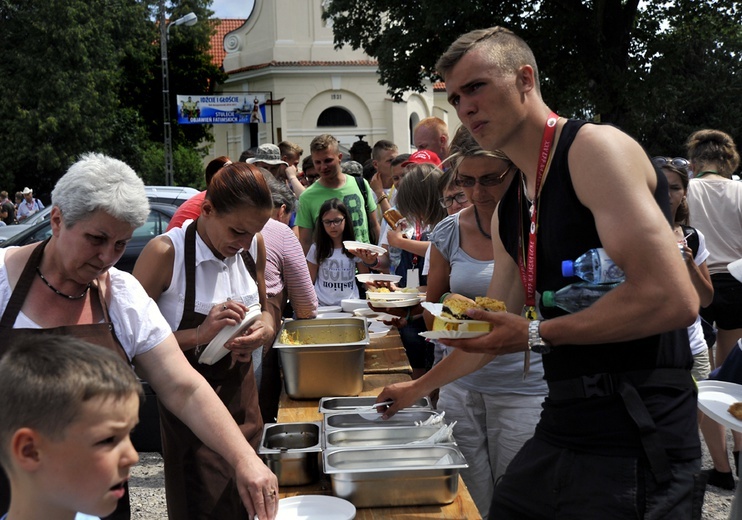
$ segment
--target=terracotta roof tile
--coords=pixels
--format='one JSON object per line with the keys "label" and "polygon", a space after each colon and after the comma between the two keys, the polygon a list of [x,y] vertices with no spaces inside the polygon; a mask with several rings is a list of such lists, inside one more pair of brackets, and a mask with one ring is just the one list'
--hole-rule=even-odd
{"label": "terracotta roof tile", "polygon": [[435,82],[433,86],[433,91],[436,92],[445,91],[445,82],[437,81],[439,82]]}
{"label": "terracotta roof tile", "polygon": [[212,57],[212,62],[218,67],[222,67],[223,61],[226,55],[226,51],[224,49],[223,41],[226,34],[240,27],[245,23],[246,19],[212,19],[215,20],[220,20],[221,22],[216,29],[216,33],[211,37],[210,44],[210,53]]}

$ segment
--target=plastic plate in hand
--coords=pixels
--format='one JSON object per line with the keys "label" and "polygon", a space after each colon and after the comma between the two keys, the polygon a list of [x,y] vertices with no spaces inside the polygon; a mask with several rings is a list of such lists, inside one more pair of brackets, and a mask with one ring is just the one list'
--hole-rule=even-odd
{"label": "plastic plate in hand", "polygon": [[241,323],[224,327],[212,340],[207,346],[199,358],[199,363],[208,365],[212,365],[220,360],[231,351],[223,347],[224,345],[240,335],[254,322],[261,316],[261,309],[259,305],[249,308]]}
{"label": "plastic plate in hand", "polygon": [[389,282],[396,283],[400,281],[402,277],[399,275],[385,274],[364,273],[356,275],[357,280],[362,283],[375,282]]}
{"label": "plastic plate in hand", "polygon": [[439,331],[424,331],[417,334],[427,339],[467,339],[479,337],[489,333],[485,331],[464,331],[443,330]]}
{"label": "plastic plate in hand", "polygon": [[400,300],[369,300],[369,304],[376,308],[382,308],[386,309],[391,308],[401,308],[414,306],[418,304],[421,300],[418,296],[413,298]]}
{"label": "plastic plate in hand", "polygon": [[737,432],[742,432],[742,422],[728,411],[729,407],[736,402],[742,402],[742,385],[729,382],[710,380],[706,380],[697,382],[698,390],[698,406],[700,410],[717,422],[728,427]]}
{"label": "plastic plate in hand", "polygon": [[353,251],[361,249],[367,250],[378,255],[382,255],[386,253],[386,250],[382,247],[376,245],[355,241],[344,241],[343,244],[346,249],[350,251]]}
{"label": "plastic plate in hand", "polygon": [[366,299],[375,301],[379,300],[384,301],[390,301],[405,300],[413,298],[418,297],[418,292],[406,292],[401,290],[399,291],[389,292],[367,291],[366,294]]}

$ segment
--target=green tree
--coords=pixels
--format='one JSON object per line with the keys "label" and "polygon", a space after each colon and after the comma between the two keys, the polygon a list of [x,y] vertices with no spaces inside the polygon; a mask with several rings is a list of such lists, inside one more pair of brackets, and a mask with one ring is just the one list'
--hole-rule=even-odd
{"label": "green tree", "polygon": [[[707,79],[720,80],[725,101],[739,95],[742,78],[739,47],[742,11],[738,2],[730,0],[678,0],[674,2],[627,0],[597,0],[590,2],[555,0],[550,2],[465,0],[460,2],[375,0],[331,0],[324,17],[332,20],[336,46],[348,45],[356,49],[360,48],[379,61],[380,80],[394,99],[400,100],[406,90],[422,91],[425,79],[437,80],[434,68],[437,59],[458,36],[473,29],[501,25],[511,28],[529,42],[538,60],[545,100],[562,115],[595,119],[616,124],[641,138],[652,138],[652,145],[664,151],[682,142],[693,127],[712,126],[734,133],[739,125],[742,108],[714,102]],[[661,116],[673,124],[673,128],[664,128],[665,139],[658,139],[657,123]],[[673,82],[672,95],[668,96],[668,80]],[[658,102],[654,94],[665,97]]]}
{"label": "green tree", "polygon": [[[89,151],[102,151],[126,161],[145,178],[164,177],[162,121],[162,82],[159,37],[158,0],[0,0],[0,117],[3,121],[0,138],[0,188],[10,191],[29,185],[45,197],[56,181],[80,154]],[[223,73],[212,64],[208,56],[210,35],[217,29],[209,20],[211,0],[179,0],[168,4],[168,16],[177,18],[193,10],[198,15],[200,22],[192,27],[171,29],[170,49],[171,93],[202,94],[212,92],[216,82],[224,78]],[[198,125],[182,128],[174,124],[175,184],[198,185],[203,175],[201,141],[211,139],[210,128]],[[159,148],[160,164],[152,159]]]}
{"label": "green tree", "polygon": [[41,193],[47,192],[64,169],[82,152],[101,149],[111,135],[110,116],[118,109],[118,87],[122,72],[119,66],[122,50],[111,35],[126,33],[117,15],[138,10],[140,5],[132,2],[104,0],[5,0],[0,6],[0,100],[0,115],[4,123],[0,135],[0,171],[6,186],[20,185],[30,178]]}

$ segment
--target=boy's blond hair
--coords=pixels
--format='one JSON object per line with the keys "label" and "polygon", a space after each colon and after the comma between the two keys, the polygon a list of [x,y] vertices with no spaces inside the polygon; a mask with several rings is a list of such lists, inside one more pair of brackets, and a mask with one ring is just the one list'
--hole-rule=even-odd
{"label": "boy's blond hair", "polygon": [[25,427],[33,429],[52,439],[58,440],[63,439],[67,427],[77,419],[83,403],[98,397],[120,400],[135,394],[142,398],[142,387],[133,370],[117,355],[105,348],[69,336],[49,335],[29,335],[21,337],[6,348],[0,362],[0,447],[0,464],[9,470],[10,455],[6,450],[11,438],[17,430]]}

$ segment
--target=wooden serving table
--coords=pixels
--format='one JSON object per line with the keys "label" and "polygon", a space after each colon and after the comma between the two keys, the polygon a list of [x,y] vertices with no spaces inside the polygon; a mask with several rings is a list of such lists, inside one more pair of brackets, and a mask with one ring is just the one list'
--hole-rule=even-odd
{"label": "wooden serving table", "polygon": [[388,334],[381,338],[373,338],[365,351],[364,370],[364,374],[404,373],[411,374],[412,369],[403,346],[397,329],[393,326]]}
{"label": "wooden serving table", "polygon": [[[392,329],[386,337],[373,341],[367,350],[363,389],[359,396],[377,396],[384,386],[398,382],[409,381],[411,369],[405,355],[403,363],[398,357],[397,348],[404,354],[404,350],[396,330]],[[360,520],[384,520],[392,518],[403,520],[441,519],[462,520],[481,520],[481,517],[461,477],[459,476],[458,493],[454,501],[447,505],[410,506],[381,508],[358,508],[355,519]],[[281,423],[322,421],[323,417],[319,410],[319,399],[303,400],[292,400],[284,391],[281,396],[277,421]],[[322,473],[319,481],[313,485],[284,487],[280,489],[280,498],[311,494],[332,495],[330,478]],[[369,360],[373,361],[369,367]]]}

